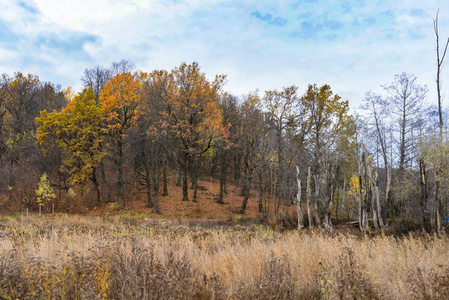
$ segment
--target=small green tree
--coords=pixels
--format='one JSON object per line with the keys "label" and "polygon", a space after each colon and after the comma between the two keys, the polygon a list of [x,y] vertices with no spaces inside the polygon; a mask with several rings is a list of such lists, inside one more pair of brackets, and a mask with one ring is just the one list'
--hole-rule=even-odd
{"label": "small green tree", "polygon": [[41,208],[44,204],[44,200],[46,205],[49,200],[56,198],[55,197],[54,191],[51,186],[46,173],[44,173],[40,179],[40,181],[38,185],[38,189],[36,191],[37,198],[37,202],[39,205],[39,214],[41,214]]}

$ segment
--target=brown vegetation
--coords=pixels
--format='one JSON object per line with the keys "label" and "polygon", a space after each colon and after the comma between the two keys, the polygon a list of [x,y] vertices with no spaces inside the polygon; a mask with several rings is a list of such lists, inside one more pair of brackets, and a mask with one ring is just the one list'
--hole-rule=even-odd
{"label": "brown vegetation", "polygon": [[447,238],[409,236],[401,239],[385,236],[369,237],[338,234],[332,236],[313,231],[306,232],[290,231],[281,233],[260,225],[216,227],[212,230],[210,226],[188,227],[183,225],[149,224],[118,218],[89,218],[62,215],[51,219],[43,217],[17,218],[7,218],[0,221],[0,296],[9,299],[49,298],[54,299],[78,298],[147,299],[159,298],[170,299],[300,299],[318,298],[335,299],[418,299],[447,298],[449,294],[449,250]]}

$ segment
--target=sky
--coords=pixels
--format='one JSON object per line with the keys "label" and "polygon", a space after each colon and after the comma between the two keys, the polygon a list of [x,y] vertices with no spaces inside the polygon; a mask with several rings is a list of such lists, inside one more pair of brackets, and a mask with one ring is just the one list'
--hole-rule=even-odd
{"label": "sky", "polygon": [[[308,84],[329,84],[333,91],[349,101],[352,107],[359,106],[367,91],[382,92],[381,86],[392,82],[395,74],[405,72],[416,75],[419,83],[429,87],[428,103],[436,103],[436,58],[433,20],[438,9],[441,44],[449,37],[449,0],[395,0],[391,1],[361,0],[336,1],[324,0],[265,1],[261,0],[128,0],[0,0],[0,73],[12,75],[17,71],[39,75],[41,80],[72,87],[78,92],[82,88],[81,77],[85,69],[97,65],[108,67],[115,61],[126,59],[134,63],[138,69],[147,72],[157,69],[170,70],[184,62],[197,61],[209,79],[213,79],[216,74],[227,74],[227,83],[223,89],[239,97],[253,91],[278,90],[291,85],[297,85],[301,94],[305,92]],[[449,102],[449,66],[443,70],[443,101]]]}

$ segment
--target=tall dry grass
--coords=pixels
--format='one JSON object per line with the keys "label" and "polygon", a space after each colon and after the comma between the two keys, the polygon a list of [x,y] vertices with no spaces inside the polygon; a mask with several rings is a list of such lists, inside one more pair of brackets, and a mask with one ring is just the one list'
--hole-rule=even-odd
{"label": "tall dry grass", "polygon": [[105,299],[317,299],[441,299],[449,297],[449,245],[447,238],[409,236],[401,239],[386,236],[366,237],[339,235],[330,236],[315,232],[276,232],[269,228],[255,225],[208,229],[204,227],[190,227],[179,225],[156,224],[112,218],[84,218],[77,216],[60,216],[50,219],[36,217],[0,220],[0,297],[14,299],[44,298],[51,299]]}

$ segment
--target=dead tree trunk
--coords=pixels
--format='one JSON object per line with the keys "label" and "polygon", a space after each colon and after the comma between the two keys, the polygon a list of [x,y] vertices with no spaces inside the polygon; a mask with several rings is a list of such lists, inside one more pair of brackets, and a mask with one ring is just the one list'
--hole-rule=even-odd
{"label": "dead tree trunk", "polygon": [[379,186],[378,176],[378,172],[376,170],[375,175],[375,181],[376,199],[377,206],[378,218],[379,224],[381,229],[384,230],[385,228],[385,226],[382,218],[380,201]]}
{"label": "dead tree trunk", "polygon": [[[437,67],[436,81],[437,85],[438,106],[439,120],[439,144],[441,145],[443,142],[443,127],[442,110],[441,87],[440,77],[442,65],[444,61],[447,51],[449,43],[449,37],[446,42],[443,53],[440,57],[439,40],[438,19],[439,9],[434,20],[434,30],[436,38]],[[439,174],[435,173],[436,175],[435,181],[436,189],[435,203],[436,213],[436,228],[439,235],[441,234],[442,226],[441,221],[441,206],[442,192],[441,179],[439,178]]]}
{"label": "dead tree trunk", "polygon": [[294,199],[294,203],[297,209],[298,221],[298,230],[304,228],[304,223],[303,216],[304,214],[301,207],[301,184],[299,168],[300,167],[296,166],[297,174],[297,186],[298,184],[297,192],[297,196],[295,200]]}
{"label": "dead tree trunk", "polygon": [[439,39],[438,20],[439,9],[436,14],[436,16],[434,20],[434,30],[436,38],[436,43],[435,43],[437,58],[437,72],[436,76],[437,90],[438,103],[439,125],[439,132],[440,142],[442,142],[443,134],[443,127],[442,110],[441,89],[441,85],[440,78],[442,65],[444,61],[447,51],[449,43],[449,37],[446,42],[443,53],[440,57]]}

